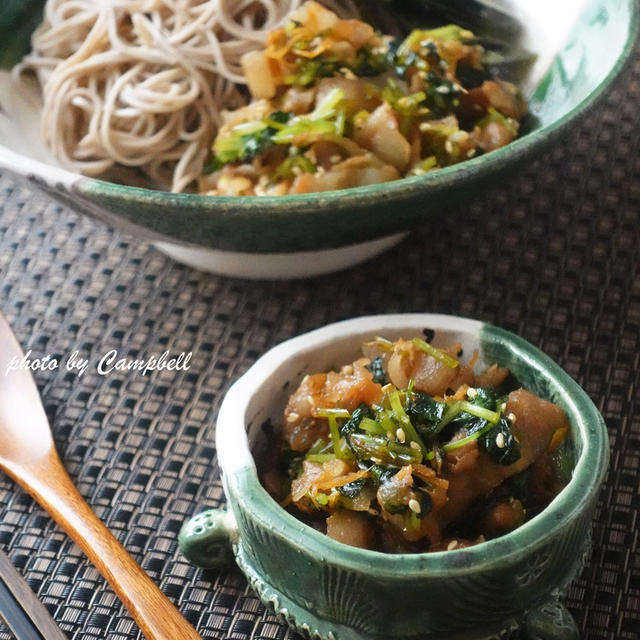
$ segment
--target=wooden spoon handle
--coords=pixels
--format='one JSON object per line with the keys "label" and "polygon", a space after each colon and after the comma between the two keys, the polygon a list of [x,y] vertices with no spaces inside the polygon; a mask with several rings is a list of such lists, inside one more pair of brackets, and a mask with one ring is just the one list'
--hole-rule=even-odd
{"label": "wooden spoon handle", "polygon": [[4,470],[40,504],[80,547],[109,583],[137,623],[148,640],[201,640],[199,635],[99,519],[94,513],[77,490],[65,470],[53,447],[48,456],[34,462],[13,464],[5,461]]}

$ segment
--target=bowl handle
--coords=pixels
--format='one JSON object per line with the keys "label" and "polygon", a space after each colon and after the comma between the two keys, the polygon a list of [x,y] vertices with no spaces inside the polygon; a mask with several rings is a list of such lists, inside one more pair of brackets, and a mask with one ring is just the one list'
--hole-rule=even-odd
{"label": "bowl handle", "polygon": [[580,634],[576,624],[571,614],[563,604],[557,599],[553,599],[528,612],[524,620],[524,639],[529,640],[579,640]]}
{"label": "bowl handle", "polygon": [[216,569],[221,568],[232,558],[232,545],[238,538],[238,527],[232,512],[225,508],[206,510],[194,516],[183,525],[179,534],[179,545],[182,552],[188,560],[200,568],[209,569]]}

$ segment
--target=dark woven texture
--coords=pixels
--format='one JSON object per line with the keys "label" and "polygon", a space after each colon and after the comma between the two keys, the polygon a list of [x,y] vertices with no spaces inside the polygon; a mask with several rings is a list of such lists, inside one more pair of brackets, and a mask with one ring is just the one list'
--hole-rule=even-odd
{"label": "dark woven texture", "polygon": [[[613,456],[594,528],[594,553],[589,565],[571,589],[567,600],[585,639],[625,640],[640,637],[640,550],[638,541],[640,449],[639,379],[640,283],[638,278],[640,186],[640,49],[610,95],[555,151],[526,170],[516,181],[485,195],[470,208],[451,213],[376,260],[337,275],[289,283],[248,282],[207,275],[176,264],[148,246],[85,219],[16,184],[9,175],[0,177],[0,305],[22,344],[35,355],[80,353],[95,360],[114,347],[124,356],[193,351],[189,372],[140,375],[115,373],[102,377],[89,370],[81,377],[63,370],[36,375],[59,451],[78,488],[106,524],[205,638],[234,639],[298,638],[264,608],[237,569],[206,575],[190,566],[177,551],[177,533],[184,519],[202,508],[221,504],[222,495],[214,442],[214,421],[224,392],[267,348],[289,337],[336,320],[369,313],[433,311],[476,317],[519,333],[556,359],[585,389],[602,412],[609,428]],[[3,475],[0,479],[0,543],[70,638],[122,640],[139,637],[139,632],[110,589],[78,549],[34,502]],[[0,629],[0,640],[11,637]]]}

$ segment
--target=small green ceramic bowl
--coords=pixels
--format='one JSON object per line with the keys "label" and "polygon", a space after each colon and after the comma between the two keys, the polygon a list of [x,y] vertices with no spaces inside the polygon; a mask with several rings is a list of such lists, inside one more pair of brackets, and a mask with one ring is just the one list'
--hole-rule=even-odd
{"label": "small green ceramic bowl", "polygon": [[[263,601],[271,605],[289,624],[315,638],[326,640],[436,640],[483,640],[508,638],[521,631],[528,640],[577,639],[576,625],[558,598],[582,568],[590,549],[590,523],[609,457],[606,427],[600,415],[583,390],[553,361],[521,338],[499,328],[468,319],[442,315],[410,314],[363,317],[334,324],[285,342],[264,355],[232,387],[223,401],[217,423],[217,453],[230,510],[207,511],[186,522],[180,536],[181,547],[188,558],[201,566],[218,566],[230,541],[236,561]],[[325,370],[357,358],[361,344],[380,334],[390,339],[419,336],[425,327],[435,330],[434,344],[446,345],[459,340],[466,354],[480,349],[479,370],[494,361],[510,369],[525,388],[560,405],[568,414],[577,461],[571,481],[544,511],[510,534],[469,548],[426,554],[387,554],[354,548],[330,539],[292,516],[273,500],[259,482],[254,460],[265,447],[264,421],[278,425],[288,397],[306,373]]]}
{"label": "small green ceramic bowl", "polygon": [[[503,182],[550,146],[560,134],[567,131],[608,88],[629,55],[638,29],[638,8],[636,0],[578,0],[585,5],[575,29],[530,98],[530,110],[538,123],[532,131],[502,149],[432,173],[384,184],[316,194],[269,197],[219,197],[168,193],[87,178],[63,169],[44,147],[39,132],[39,113],[32,100],[25,100],[10,83],[8,71],[0,71],[0,167],[22,176],[68,206],[155,243],[156,247],[180,261],[202,269],[235,276],[262,278],[304,277],[339,270],[373,256],[398,242],[408,231],[440,216],[495,183]],[[0,16],[0,67],[8,68],[28,48],[29,24],[37,23],[42,0],[24,0],[12,3]],[[537,10],[543,24],[531,50],[547,40],[556,15]],[[13,25],[9,20],[11,9],[21,12]]]}

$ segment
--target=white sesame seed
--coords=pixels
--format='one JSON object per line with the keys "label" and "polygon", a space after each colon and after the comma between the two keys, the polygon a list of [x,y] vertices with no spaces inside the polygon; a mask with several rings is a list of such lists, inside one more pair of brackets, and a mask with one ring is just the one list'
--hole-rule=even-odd
{"label": "white sesame seed", "polygon": [[397,440],[401,443],[405,443],[406,439],[406,436],[404,431],[402,428],[398,428],[396,432],[396,436]]}
{"label": "white sesame seed", "polygon": [[438,85],[440,86],[436,87],[436,92],[440,93],[441,94],[449,94],[450,92],[450,88],[446,85]]}
{"label": "white sesame seed", "polygon": [[350,365],[345,365],[342,369],[342,373],[344,373],[346,375],[352,375],[354,371],[354,370],[353,366],[349,364]]}
{"label": "white sesame seed", "polygon": [[298,413],[296,412],[291,412],[287,417],[287,422],[292,423],[296,422],[300,417]]}
{"label": "white sesame seed", "polygon": [[419,514],[421,511],[421,507],[419,501],[414,498],[413,498],[409,500],[409,507],[414,513]]}
{"label": "white sesame seed", "polygon": [[476,149],[474,148],[471,149],[469,149],[466,155],[467,155],[468,159],[469,158],[473,157],[476,153]]}
{"label": "white sesame seed", "polygon": [[453,133],[450,138],[452,142],[458,143],[462,143],[466,142],[469,137],[469,135],[466,131],[462,130]]}
{"label": "white sesame seed", "polygon": [[500,407],[500,411],[503,412],[506,410],[506,403],[502,403]]}
{"label": "white sesame seed", "polygon": [[420,446],[417,442],[413,441],[411,441],[409,446],[413,449],[420,450]]}
{"label": "white sesame seed", "polygon": [[329,159],[332,164],[336,164],[341,161],[342,157],[342,156],[338,154],[331,155]]}
{"label": "white sesame seed", "polygon": [[516,417],[514,413],[510,412],[507,416],[508,420],[513,423],[514,422],[516,421]]}
{"label": "white sesame seed", "polygon": [[505,443],[504,434],[501,432],[499,432],[496,437],[495,440],[497,446],[501,449],[505,447]]}
{"label": "white sesame seed", "polygon": [[477,389],[470,387],[467,391],[467,397],[471,398],[475,398],[476,397],[478,393]]}
{"label": "white sesame seed", "polygon": [[451,541],[450,541],[447,547],[447,550],[453,550],[457,548],[458,546],[458,542],[457,540],[453,540]]}
{"label": "white sesame seed", "polygon": [[371,456],[373,457],[369,458],[372,459],[370,460],[376,464],[381,464],[382,462],[383,461],[379,458]]}
{"label": "white sesame seed", "polygon": [[445,149],[450,155],[453,151],[453,145],[451,141],[450,140],[446,140],[445,143]]}

